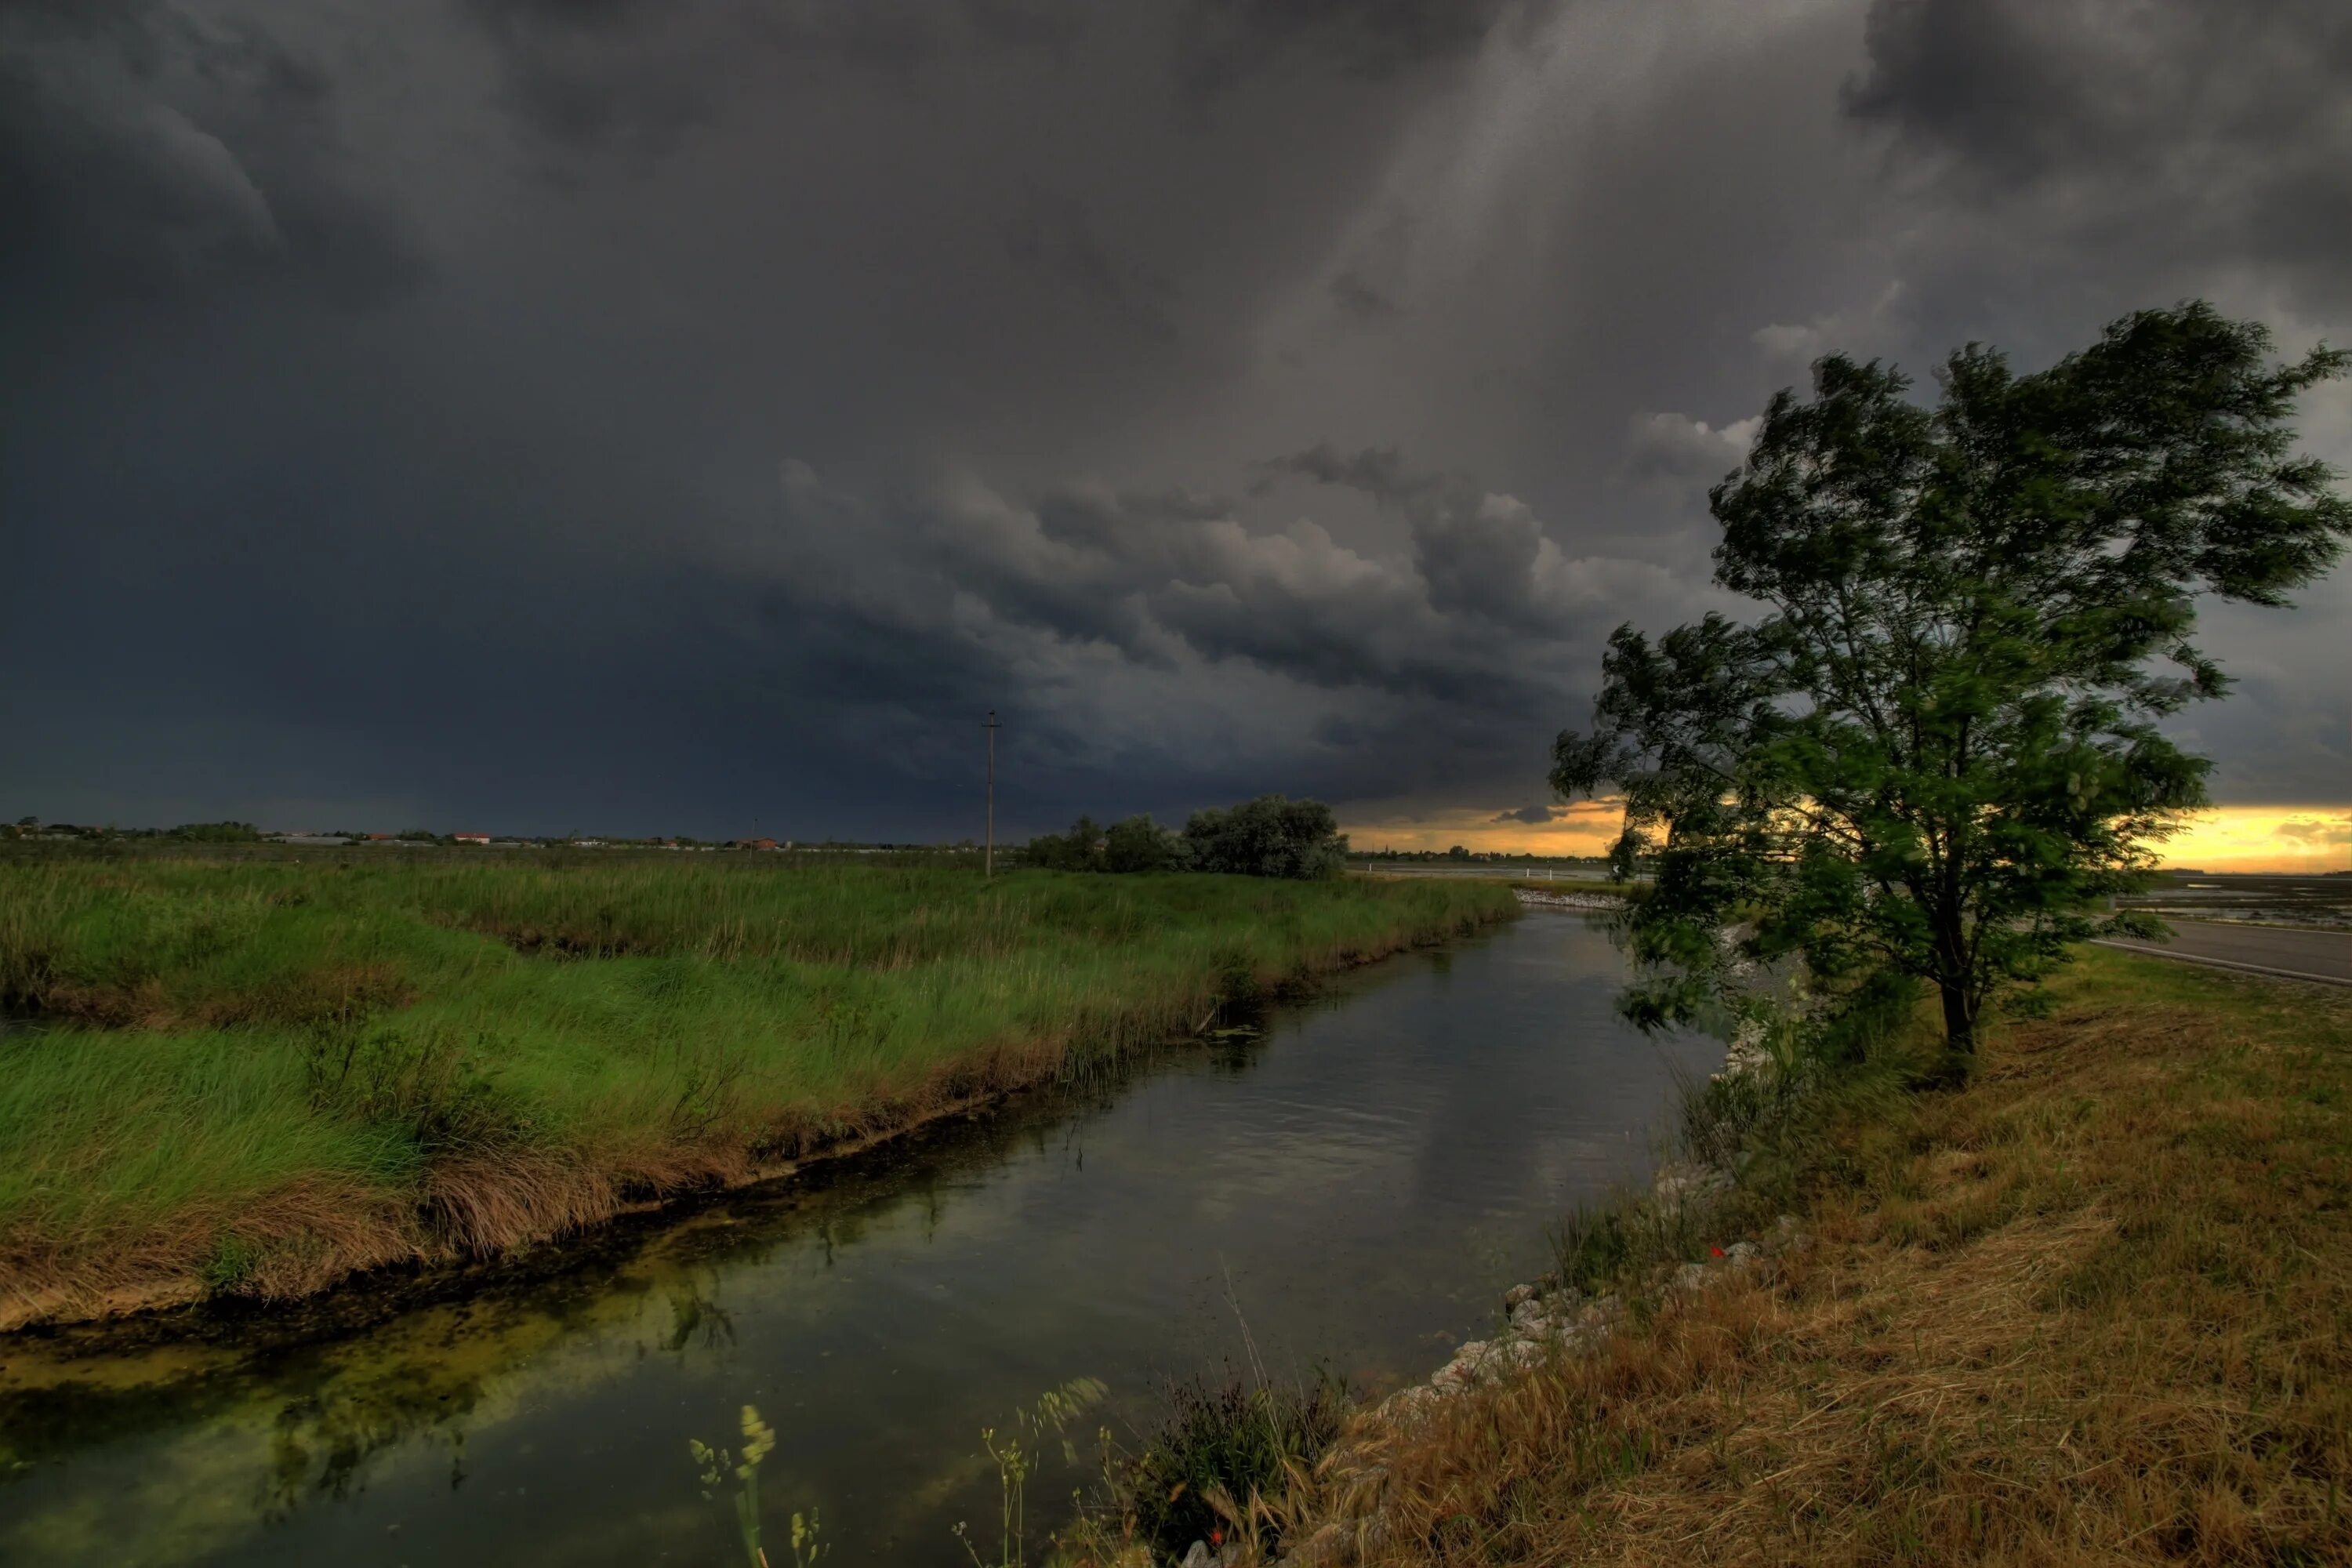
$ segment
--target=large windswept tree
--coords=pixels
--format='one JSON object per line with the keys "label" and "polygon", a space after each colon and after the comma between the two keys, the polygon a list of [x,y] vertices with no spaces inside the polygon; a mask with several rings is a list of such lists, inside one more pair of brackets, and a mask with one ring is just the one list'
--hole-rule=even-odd
{"label": "large windswept tree", "polygon": [[1652,860],[1656,884],[1629,919],[1641,973],[1626,1006],[1640,1022],[1685,1020],[1714,993],[1727,959],[1802,959],[1810,973],[1831,983],[1878,972],[1934,984],[1952,1047],[1971,1049],[1982,1005],[2001,986],[2035,981],[2095,929],[2106,897],[2138,882],[2179,813],[2204,804],[2208,761],[2182,752],[2158,728],[2165,715],[2225,690],[2225,676],[2190,640],[2200,595],[2277,606],[2337,559],[2352,521],[2326,465],[2295,454],[2289,421],[2298,393],[2345,370],[2347,355],[2326,349],[2275,365],[2267,332],[2199,303],[2132,314],[2044,372],[2017,375],[1998,353],[1972,345],[1949,357],[1933,409],[1914,403],[1895,369],[1832,355],[1815,364],[1810,401],[1785,390],[1770,403],[1746,465],[1712,490],[1717,584],[1761,602],[1752,623],[1715,615],[1652,640],[1627,626],[1612,636],[1591,731],[1558,737],[1551,782],[1566,796],[1622,789],[1627,806],[1617,861]]}

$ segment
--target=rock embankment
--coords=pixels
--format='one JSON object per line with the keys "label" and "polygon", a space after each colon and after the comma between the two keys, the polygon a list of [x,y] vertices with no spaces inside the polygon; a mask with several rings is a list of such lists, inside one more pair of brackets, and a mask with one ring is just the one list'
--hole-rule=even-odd
{"label": "rock embankment", "polygon": [[[1551,1355],[1595,1349],[1604,1342],[1625,1311],[1624,1299],[1617,1291],[1591,1297],[1571,1286],[1530,1282],[1515,1287],[1504,1296],[1507,1317],[1502,1331],[1491,1339],[1468,1341],[1423,1384],[1400,1391],[1379,1407],[1383,1415],[1408,1418],[1442,1400],[1509,1371],[1539,1364]],[[1710,1258],[1682,1263],[1664,1278],[1663,1289],[1672,1294],[1688,1294],[1702,1290],[1732,1275],[1767,1264],[1777,1254],[1805,1240],[1792,1217],[1783,1215],[1775,1233],[1762,1242],[1743,1239],[1713,1249]]]}
{"label": "rock embankment", "polygon": [[[1380,1500],[1388,1473],[1381,1454],[1391,1438],[1472,1389],[1544,1364],[1551,1359],[1599,1350],[1622,1325],[1628,1305],[1619,1291],[1591,1295],[1555,1279],[1515,1285],[1503,1298],[1504,1321],[1494,1337],[1465,1342],[1425,1383],[1401,1390],[1371,1409],[1351,1440],[1327,1457],[1319,1468],[1325,1496],[1348,1500],[1345,1507],[1281,1559],[1300,1568],[1341,1568],[1377,1544],[1381,1526]],[[1707,1258],[1686,1262],[1654,1276],[1657,1289],[1669,1296],[1696,1294],[1733,1278],[1772,1268],[1779,1257],[1811,1243],[1794,1217],[1782,1215],[1768,1237],[1710,1247]],[[1674,1165],[1657,1175],[1649,1204],[1670,1212],[1703,1205],[1729,1184],[1723,1172]]]}

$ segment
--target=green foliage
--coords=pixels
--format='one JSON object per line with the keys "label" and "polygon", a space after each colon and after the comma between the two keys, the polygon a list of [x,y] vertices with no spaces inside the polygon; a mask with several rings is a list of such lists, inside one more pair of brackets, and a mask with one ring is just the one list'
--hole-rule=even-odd
{"label": "green foliage", "polygon": [[1278,879],[1314,879],[1337,876],[1344,869],[1349,841],[1338,833],[1335,816],[1324,803],[1307,798],[1293,802],[1279,795],[1266,795],[1225,810],[1203,810],[1192,815],[1183,832],[1192,864],[1197,869]]}
{"label": "green foliage", "polygon": [[1190,862],[1189,847],[1182,837],[1159,826],[1149,816],[1133,816],[1111,826],[1104,836],[1104,868],[1114,873],[1143,873],[1183,868]]}
{"label": "green foliage", "polygon": [[[1627,626],[1612,637],[1592,731],[1559,736],[1551,782],[1571,797],[1614,784],[1627,799],[1618,866],[1654,856],[1655,884],[1626,921],[1643,977],[1626,996],[1627,1014],[1643,1026],[1692,1020],[1747,968],[1801,954],[1810,974],[1833,987],[1883,968],[1937,986],[1950,1046],[1970,1050],[1979,1011],[1997,990],[2036,982],[2098,928],[2097,905],[2140,882],[2180,813],[2203,804],[2208,763],[2176,747],[2158,721],[2227,685],[2220,668],[2190,642],[2199,594],[2273,606],[2335,563],[2352,521],[2326,466],[2293,454],[2289,415],[2298,394],[2345,371],[2348,356],[2326,349],[2273,368],[2265,331],[2196,304],[2135,313],[2043,373],[2016,375],[1999,353],[1972,344],[1949,357],[1935,409],[1912,404],[1897,371],[1834,355],[1815,364],[1812,398],[1774,397],[1745,467],[1712,490],[1717,584],[1763,604],[1752,625],[1715,615],[1652,640]],[[2153,924],[2127,914],[2103,922],[2111,931]]]}
{"label": "green foliage", "polygon": [[242,1237],[230,1234],[220,1238],[200,1273],[201,1281],[209,1292],[225,1292],[232,1290],[250,1274],[258,1258],[257,1249]]}
{"label": "green foliage", "polygon": [[1314,800],[1291,801],[1272,794],[1224,810],[1210,809],[1193,814],[1181,836],[1162,828],[1150,816],[1133,816],[1105,828],[1083,815],[1066,834],[1034,837],[1025,847],[1026,863],[1033,867],[1055,870],[1134,873],[1187,869],[1289,879],[1315,879],[1337,876],[1345,869],[1348,844],[1328,807]]}
{"label": "green foliage", "polygon": [[1108,871],[1106,832],[1088,816],[1082,815],[1066,834],[1038,836],[1024,847],[1027,865],[1042,869],[1069,871]]}
{"label": "green foliage", "polygon": [[415,1147],[420,1159],[469,1148],[493,1148],[517,1142],[528,1119],[499,1089],[486,1065],[501,1054],[496,1036],[481,1030],[468,1043],[448,1026],[417,1027],[348,1027],[318,1031],[304,1045],[304,1068],[313,1108],[384,1127]]}

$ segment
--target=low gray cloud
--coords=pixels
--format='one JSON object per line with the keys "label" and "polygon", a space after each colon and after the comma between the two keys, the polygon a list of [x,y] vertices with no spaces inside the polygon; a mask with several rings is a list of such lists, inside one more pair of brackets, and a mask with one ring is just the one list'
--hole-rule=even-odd
{"label": "low gray cloud", "polygon": [[1569,554],[1549,536],[1530,508],[1516,497],[1489,490],[1465,473],[1413,471],[1394,447],[1343,455],[1320,443],[1274,466],[1327,483],[1358,490],[1399,511],[1410,527],[1414,563],[1433,610],[1442,616],[1488,624],[1528,637],[1559,637],[1615,606],[1673,602],[1685,593],[1662,567],[1636,558]]}
{"label": "low gray cloud", "polygon": [[1359,550],[1307,515],[1272,528],[1252,524],[1237,503],[1208,495],[1117,493],[1096,486],[1062,487],[1024,504],[967,475],[884,504],[828,487],[808,465],[788,461],[782,472],[783,518],[770,560],[782,584],[803,585],[810,603],[855,594],[907,625],[948,626],[965,616],[978,642],[1000,628],[1035,636],[1079,658],[1082,648],[1156,671],[1200,675],[1203,695],[1213,690],[1214,668],[1242,666],[1297,688],[1476,710],[1527,710],[1550,699],[1604,628],[1600,617],[1643,602],[1673,607],[1685,592],[1666,573],[1638,560],[1564,556],[1522,501],[1482,489],[1465,474],[1414,474],[1399,453],[1365,452],[1343,460],[1321,447],[1288,460],[1303,472],[1369,475],[1374,493],[1400,500],[1410,518],[1410,548],[1395,554]]}
{"label": "low gray cloud", "polygon": [[[1637,479],[1703,489],[1738,468],[1745,459],[1760,420],[1754,416],[1718,427],[1677,413],[1649,413],[1634,419],[1627,440],[1627,470]],[[1771,327],[1763,330],[1775,355],[1786,352],[1783,346],[1801,342],[1795,333],[1811,330]]]}
{"label": "low gray cloud", "polygon": [[1499,813],[1490,820],[1496,825],[1508,824],[1540,825],[1565,816],[1566,812],[1562,808],[1543,805],[1535,805]]}

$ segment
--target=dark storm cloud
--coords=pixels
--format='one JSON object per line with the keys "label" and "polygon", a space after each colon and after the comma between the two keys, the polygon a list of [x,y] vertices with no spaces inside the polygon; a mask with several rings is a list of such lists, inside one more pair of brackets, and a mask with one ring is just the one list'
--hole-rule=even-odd
{"label": "dark storm cloud", "polygon": [[[1763,399],[1829,348],[1893,355],[1917,372],[1969,336],[2044,356],[2133,305],[2206,291],[2293,334],[2352,336],[2326,251],[2340,215],[2342,27],[2324,7],[2154,5],[2127,31],[2088,5],[1890,5],[1853,1],[1157,0],[1109,8],[1066,0],[0,0],[0,815],[205,816],[887,837],[962,833],[974,822],[979,712],[1004,715],[1001,826],[1017,834],[1087,811],[1181,810],[1265,788],[1535,823],[1549,736],[1585,717],[1601,638],[1620,619],[1660,628],[1710,606],[1705,488],[1738,462]],[[2195,719],[2234,799],[2340,796],[2352,593],[2331,584],[2296,617],[2218,615],[2212,636],[2242,690]],[[2352,459],[2351,396],[2313,409],[2320,449]]]}
{"label": "dark storm cloud", "polygon": [[1400,307],[1353,271],[1343,271],[1331,280],[1329,290],[1333,302],[1342,314],[1360,323],[1377,323],[1399,314]]}
{"label": "dark storm cloud", "polygon": [[1294,63],[1369,77],[1380,77],[1469,53],[1506,21],[1531,26],[1546,8],[1512,0],[1188,0],[1182,10],[1181,33],[1189,84],[1197,94],[1213,95],[1263,70]]}
{"label": "dark storm cloud", "polygon": [[462,0],[497,48],[515,106],[533,129],[561,142],[661,150],[681,133],[721,113],[730,93],[761,90],[763,71],[798,61],[804,67],[842,66],[882,79],[960,52],[1003,47],[1053,52],[1066,47],[1083,32],[1087,12],[1074,0],[777,0],[759,5],[706,0]]}
{"label": "dark storm cloud", "polygon": [[1893,128],[1906,153],[1946,175],[1957,195],[1979,203],[2021,205],[2117,265],[2143,266],[2188,258],[2274,267],[2301,291],[2331,306],[2352,300],[2352,118],[2343,111],[2352,71],[2352,9],[2334,0],[2186,0],[2126,5],[2115,0],[1875,0],[1865,33],[1869,67],[1847,85],[1843,106],[1857,121]]}
{"label": "dark storm cloud", "polygon": [[1513,810],[1508,810],[1499,813],[1490,820],[1496,825],[1510,824],[1540,825],[1566,816],[1566,808],[1544,805],[1535,805]]}
{"label": "dark storm cloud", "polygon": [[198,19],[155,0],[21,1],[0,10],[0,190],[6,191],[5,258],[0,272],[19,289],[41,289],[56,300],[82,294],[187,295],[242,284],[314,290],[339,301],[371,304],[416,287],[427,266],[415,239],[348,162],[335,120],[337,87],[322,61],[238,19]]}
{"label": "dark storm cloud", "polygon": [[1084,202],[1029,186],[1004,226],[1005,251],[1016,263],[1036,269],[1054,285],[1095,302],[1129,325],[1157,338],[1171,337],[1174,330],[1166,310],[1181,297],[1176,286],[1139,261],[1114,255],[1097,235]]}

